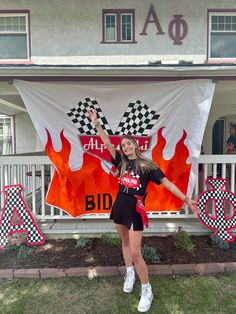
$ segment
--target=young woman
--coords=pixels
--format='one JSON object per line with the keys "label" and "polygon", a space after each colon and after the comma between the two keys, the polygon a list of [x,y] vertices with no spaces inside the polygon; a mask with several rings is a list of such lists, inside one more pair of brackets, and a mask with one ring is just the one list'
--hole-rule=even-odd
{"label": "young woman", "polygon": [[119,190],[111,212],[110,218],[114,220],[118,232],[122,241],[122,251],[127,271],[123,288],[124,292],[128,293],[132,292],[135,281],[135,275],[133,263],[142,285],[141,298],[138,307],[138,312],[144,312],[148,311],[151,305],[153,297],[152,290],[149,280],[147,266],[141,254],[141,244],[143,232],[143,225],[147,223],[147,217],[143,207],[142,198],[145,194],[148,182],[152,181],[158,184],[162,183],[166,188],[179,198],[187,203],[193,212],[197,214],[196,202],[187,197],[171,182],[167,179],[161,170],[153,161],[145,157],[139,152],[137,143],[131,135],[125,135],[121,137],[119,154],[111,143],[108,136],[103,129],[98,121],[95,109],[89,109],[88,114],[92,122],[103,142],[111,154],[111,162],[116,166],[119,171]]}

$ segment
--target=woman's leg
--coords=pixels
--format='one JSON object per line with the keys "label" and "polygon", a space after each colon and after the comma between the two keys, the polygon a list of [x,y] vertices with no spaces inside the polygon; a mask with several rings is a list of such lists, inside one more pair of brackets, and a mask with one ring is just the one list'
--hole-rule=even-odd
{"label": "woman's leg", "polygon": [[135,265],[136,270],[142,284],[147,284],[149,281],[148,271],[146,263],[143,258],[141,252],[141,246],[143,231],[135,231],[134,232],[133,227],[132,225],[129,231],[129,239],[131,254],[132,259]]}
{"label": "woman's leg", "polygon": [[123,257],[125,262],[126,268],[126,274],[124,278],[125,279],[124,283],[123,290],[126,293],[131,293],[133,290],[134,285],[135,281],[135,273],[134,271],[132,258],[130,249],[129,240],[129,231],[127,227],[123,225],[117,224],[116,223],[116,227],[118,231],[122,241],[122,247]]}
{"label": "woman's leg", "polygon": [[119,224],[116,224],[116,228],[120,236],[122,243],[122,250],[123,256],[125,263],[126,267],[134,266],[133,265],[132,256],[131,254],[129,238],[129,231],[127,227],[123,225]]}
{"label": "woman's leg", "polygon": [[151,286],[149,282],[149,279],[147,266],[142,256],[141,252],[141,248],[142,236],[143,232],[141,231],[135,231],[133,230],[133,226],[131,226],[131,230],[129,231],[130,245],[132,256],[133,262],[134,260],[135,267],[139,277],[142,284],[141,294],[141,298],[138,307],[138,311],[141,312],[147,312],[151,306],[153,298],[153,295]]}

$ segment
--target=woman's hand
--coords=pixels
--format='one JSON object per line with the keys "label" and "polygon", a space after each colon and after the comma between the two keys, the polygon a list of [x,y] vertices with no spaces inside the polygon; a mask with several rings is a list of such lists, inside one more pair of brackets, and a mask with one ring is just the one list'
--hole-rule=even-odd
{"label": "woman's hand", "polygon": [[186,202],[189,207],[192,211],[193,213],[198,214],[200,213],[200,209],[198,208],[196,204],[197,204],[197,202],[188,198],[187,198]]}
{"label": "woman's hand", "polygon": [[162,184],[172,193],[187,204],[193,212],[193,213],[198,214],[200,213],[200,211],[198,207],[196,205],[196,201],[192,200],[184,195],[178,188],[175,184],[170,181],[165,177],[162,179],[161,180]]}
{"label": "woman's hand", "polygon": [[94,125],[96,125],[98,122],[96,110],[92,108],[90,108],[87,112],[89,117]]}

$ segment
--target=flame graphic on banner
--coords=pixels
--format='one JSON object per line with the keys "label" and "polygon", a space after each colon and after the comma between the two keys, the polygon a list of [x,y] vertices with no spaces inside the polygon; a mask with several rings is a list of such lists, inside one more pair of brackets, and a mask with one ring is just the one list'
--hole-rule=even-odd
{"label": "flame graphic on banner", "polygon": [[[171,181],[186,195],[189,179],[191,168],[191,164],[187,164],[186,161],[189,155],[189,151],[187,147],[184,142],[188,134],[184,131],[182,137],[176,145],[174,154],[172,158],[166,161],[163,157],[163,151],[166,145],[166,141],[162,134],[164,128],[158,129],[158,141],[156,145],[152,151],[152,159],[155,161],[165,174],[167,178]],[[162,185],[157,186],[157,185],[150,182],[147,190],[148,194],[146,201],[146,209],[149,211],[177,211],[181,209],[183,203],[180,199],[176,197],[170,192]]]}
{"label": "flame graphic on banner", "polygon": [[61,131],[60,136],[62,144],[62,149],[58,152],[54,150],[50,133],[47,130],[48,140],[45,149],[49,157],[57,169],[54,173],[52,181],[47,196],[47,203],[62,209],[74,217],[80,215],[94,213],[108,213],[116,194],[118,187],[117,179],[112,174],[108,174],[103,170],[100,160],[86,153],[83,156],[83,165],[79,170],[73,171],[70,169],[69,160],[71,149],[71,145],[63,134],[63,130]]}
{"label": "flame graphic on banner", "polygon": [[[74,217],[85,214],[98,213],[109,213],[118,190],[118,185],[117,178],[112,175],[105,172],[102,167],[99,159],[86,153],[83,154],[83,166],[78,170],[71,170],[69,163],[71,148],[71,144],[65,137],[62,130],[60,134],[60,138],[62,143],[62,149],[59,151],[54,150],[51,135],[47,129],[48,140],[45,149],[50,159],[57,169],[54,173],[50,187],[47,196],[47,203],[54,206],[62,209]],[[184,141],[187,135],[185,131],[182,137],[176,145],[174,156],[169,160],[163,159],[163,151],[166,145],[166,141],[162,134],[163,128],[158,131],[158,141],[152,152],[152,157],[165,174],[169,180],[176,184],[184,194],[187,190],[191,165],[186,163],[189,153],[188,149],[184,143]],[[146,209],[149,211],[161,211],[180,210],[183,202],[172,194],[162,185],[158,186],[153,183],[150,183],[147,190],[148,194],[146,201]]]}

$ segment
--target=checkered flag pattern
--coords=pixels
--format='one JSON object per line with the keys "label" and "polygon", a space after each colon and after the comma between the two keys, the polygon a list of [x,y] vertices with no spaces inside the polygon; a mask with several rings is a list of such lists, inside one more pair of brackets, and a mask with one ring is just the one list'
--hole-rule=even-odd
{"label": "checkered flag pattern", "polygon": [[[2,219],[0,227],[0,247],[4,247],[7,243],[7,238],[9,233],[18,232],[28,232],[27,243],[28,244],[32,245],[44,243],[45,238],[39,230],[35,221],[31,215],[29,214],[29,210],[26,206],[22,199],[21,193],[22,189],[21,185],[13,185],[15,186],[10,186],[3,188],[7,194],[7,200],[4,208],[2,212]],[[11,221],[14,216],[14,210],[16,210],[23,223],[16,224],[12,224]]]}
{"label": "checkered flag pattern", "polygon": [[108,135],[112,135],[112,131],[99,105],[96,99],[92,98],[85,98],[79,102],[77,106],[71,109],[70,110],[67,114],[77,128],[80,134],[83,135],[97,135],[97,132],[87,114],[87,111],[91,108],[96,109],[98,119],[103,128],[106,132]]}
{"label": "checkered flag pattern", "polygon": [[115,133],[115,135],[123,135],[129,133],[133,135],[140,136],[147,136],[155,124],[158,119],[160,115],[156,114],[156,112],[152,110],[151,111],[147,105],[142,103],[140,100],[135,100],[137,101],[130,102],[119,124]]}
{"label": "checkered flag pattern", "polygon": [[[208,181],[215,189],[208,190],[202,194],[198,200],[197,205],[201,211],[199,215],[199,219],[207,226],[217,230],[217,233],[223,241],[231,241],[235,238],[226,229],[231,229],[236,227],[236,195],[233,193],[223,189],[225,185],[226,179],[208,179]],[[234,214],[231,218],[226,218],[224,204],[225,200],[229,202],[233,205],[234,209]],[[209,216],[206,210],[206,205],[209,200],[214,200],[215,212],[215,217]]]}

